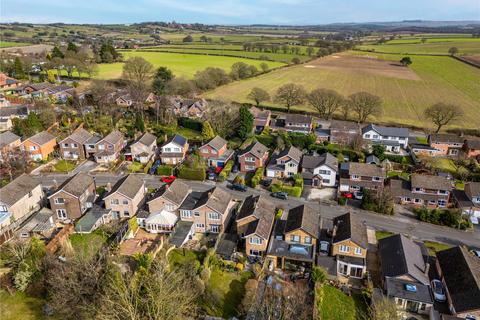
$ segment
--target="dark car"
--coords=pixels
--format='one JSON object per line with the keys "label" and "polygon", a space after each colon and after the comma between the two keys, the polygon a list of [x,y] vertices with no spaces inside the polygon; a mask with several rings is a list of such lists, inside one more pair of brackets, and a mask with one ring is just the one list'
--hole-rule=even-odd
{"label": "dark car", "polygon": [[207,179],[213,181],[216,179],[216,176],[214,172],[208,172],[207,175]]}
{"label": "dark car", "polygon": [[156,173],[157,168],[160,166],[161,162],[160,160],[156,160],[152,166],[149,171],[149,174],[153,174],[152,175]]}
{"label": "dark car", "polygon": [[233,173],[237,173],[239,170],[238,165],[234,165],[231,172]]}
{"label": "dark car", "polygon": [[272,197],[284,200],[287,200],[288,198],[288,194],[285,192],[274,192],[270,194]]}
{"label": "dark car", "polygon": [[241,184],[235,183],[234,183],[229,186],[230,188],[231,189],[237,191],[245,192],[247,191],[247,187]]}
{"label": "dark car", "polygon": [[272,179],[263,179],[261,182],[261,183],[263,186],[269,188],[272,183]]}

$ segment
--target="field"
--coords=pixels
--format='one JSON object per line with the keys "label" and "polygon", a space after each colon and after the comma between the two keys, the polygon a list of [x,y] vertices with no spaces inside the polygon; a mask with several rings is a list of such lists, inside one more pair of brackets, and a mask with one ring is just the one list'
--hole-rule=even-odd
{"label": "field", "polygon": [[[187,54],[152,52],[124,51],[122,53],[125,59],[136,56],[141,56],[154,65],[154,67],[165,66],[171,69],[176,77],[181,77],[192,78],[197,71],[203,70],[208,67],[216,67],[224,69],[228,72],[233,64],[237,62],[242,62],[259,67],[262,61],[250,59],[219,56],[214,56]],[[111,79],[120,78],[122,71],[123,63],[114,63],[110,64],[100,64],[97,78],[104,79]],[[267,63],[271,69],[285,65],[284,63],[267,61]]]}
{"label": "field", "polygon": [[20,42],[4,41],[0,41],[0,48],[14,47],[25,46],[29,44],[27,43]]}
{"label": "field", "polygon": [[[320,87],[335,90],[345,96],[361,91],[366,91],[381,97],[384,105],[383,115],[374,120],[385,123],[400,124],[424,127],[430,124],[423,118],[423,110],[434,103],[441,102],[453,103],[461,108],[465,116],[454,125],[472,128],[478,128],[480,124],[478,113],[480,106],[480,70],[449,57],[433,56],[411,56],[413,63],[409,68],[398,66],[401,55],[364,53],[356,51],[353,52],[333,55],[315,60],[303,65],[293,66],[274,71],[264,75],[225,85],[203,95],[207,98],[213,98],[227,101],[250,102],[246,97],[252,88],[257,87],[263,88],[273,95],[278,87],[289,82],[301,84],[308,90]],[[292,109],[314,111],[309,105],[292,107]],[[266,105],[282,107],[275,103],[271,102]]]}

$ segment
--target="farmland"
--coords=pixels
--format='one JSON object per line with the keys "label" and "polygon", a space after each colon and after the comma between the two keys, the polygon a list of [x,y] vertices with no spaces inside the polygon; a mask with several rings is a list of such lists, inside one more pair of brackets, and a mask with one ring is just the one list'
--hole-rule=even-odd
{"label": "farmland", "polygon": [[[352,52],[343,54],[339,54],[315,60],[303,65],[292,66],[271,72],[254,78],[232,83],[214,90],[205,94],[205,98],[211,98],[241,102],[251,102],[246,97],[253,87],[263,88],[273,95],[278,87],[289,82],[300,84],[309,90],[319,87],[336,90],[345,96],[360,91],[366,91],[381,97],[384,103],[384,114],[373,120],[385,123],[396,123],[422,127],[429,124],[423,117],[423,109],[437,102],[449,102],[458,105],[465,114],[464,118],[453,125],[475,128],[480,127],[480,118],[478,112],[480,105],[480,70],[448,57],[434,56],[411,56],[413,63],[408,69],[400,66],[396,62],[402,57],[399,55]],[[315,111],[310,107],[303,105],[292,108],[299,110]],[[266,105],[280,106],[271,102]]]}
{"label": "farmland", "polygon": [[[229,71],[231,66],[237,62],[244,62],[251,65],[255,65],[258,69],[262,61],[258,60],[220,56],[213,56],[189,54],[154,52],[124,51],[122,53],[125,59],[136,56],[141,56],[151,63],[156,67],[165,66],[171,69],[175,75],[179,77],[192,78],[197,71],[202,70],[208,67],[217,67]],[[97,77],[101,79],[111,79],[120,78],[122,71],[123,63],[114,63],[110,64],[100,64]],[[271,69],[285,65],[285,63],[269,61],[268,64]]]}
{"label": "farmland", "polygon": [[25,46],[29,44],[21,42],[4,41],[0,41],[0,48],[17,47],[21,46]]}

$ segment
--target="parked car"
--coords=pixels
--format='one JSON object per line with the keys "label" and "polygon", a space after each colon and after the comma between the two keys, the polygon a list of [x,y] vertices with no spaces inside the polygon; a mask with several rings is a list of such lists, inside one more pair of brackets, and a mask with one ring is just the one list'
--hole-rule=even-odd
{"label": "parked car", "polygon": [[288,194],[285,192],[274,192],[270,194],[272,197],[284,200],[287,200],[288,198]]}
{"label": "parked car", "polygon": [[218,175],[223,169],[223,167],[217,167],[214,169],[214,173]]}
{"label": "parked car", "polygon": [[161,165],[161,161],[160,160],[156,160],[153,164],[149,171],[149,174],[153,174],[152,175],[156,173],[157,168]]}
{"label": "parked car", "polygon": [[261,183],[263,186],[269,188],[272,183],[272,179],[263,179],[261,182]]}
{"label": "parked car", "polygon": [[163,182],[167,184],[171,184],[172,182],[176,180],[176,177],[172,175],[171,175],[167,177],[164,177],[160,180]]}
{"label": "parked car", "polygon": [[230,172],[234,173],[238,173],[239,170],[238,165],[235,164],[232,168],[232,171]]}
{"label": "parked car", "polygon": [[216,176],[214,172],[207,172],[207,179],[213,181],[216,179]]}
{"label": "parked car", "polygon": [[353,197],[353,194],[349,192],[345,192],[341,193],[341,196],[345,198],[350,199]]}
{"label": "parked car", "polygon": [[433,279],[431,283],[432,290],[434,297],[435,300],[439,302],[445,302],[446,300],[445,289],[444,291],[443,285],[441,281],[437,279]]}
{"label": "parked car", "polygon": [[229,188],[236,191],[245,192],[247,191],[247,187],[241,184],[236,183],[232,183],[234,184],[229,185]]}
{"label": "parked car", "polygon": [[362,200],[363,198],[363,193],[359,191],[356,191],[353,193],[353,197],[358,200]]}
{"label": "parked car", "polygon": [[320,255],[327,256],[329,255],[330,243],[326,241],[320,241]]}

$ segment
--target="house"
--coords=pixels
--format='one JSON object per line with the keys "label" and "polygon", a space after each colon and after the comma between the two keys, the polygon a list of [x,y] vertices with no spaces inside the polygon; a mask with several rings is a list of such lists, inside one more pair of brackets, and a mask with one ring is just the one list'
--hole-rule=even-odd
{"label": "house", "polygon": [[[124,136],[120,131],[114,130],[105,137],[99,141],[95,144],[96,152],[94,155],[95,161],[99,163],[111,163],[117,160],[121,152],[125,146]],[[89,142],[89,140],[86,141]]]}
{"label": "house", "polygon": [[272,262],[275,269],[282,269],[294,270],[300,267],[311,270],[316,257],[316,247],[320,232],[320,215],[311,208],[305,205],[301,205],[288,210],[287,220],[277,220],[274,233],[271,238],[269,243],[267,256]]}
{"label": "house", "polygon": [[457,208],[461,209],[462,213],[470,216],[470,220],[475,224],[479,224],[480,214],[480,182],[469,182],[465,183],[464,190],[452,190],[452,198]]}
{"label": "house", "polygon": [[[20,146],[21,142],[21,141],[20,137],[10,131],[8,131],[0,133],[0,157],[2,157],[8,153],[14,150]],[[0,158],[0,162],[2,159]]]}
{"label": "house", "polygon": [[44,92],[50,99],[57,103],[66,103],[68,99],[68,98],[72,96],[75,90],[73,87],[66,85],[56,85],[58,86],[53,86],[45,88]]}
{"label": "house", "polygon": [[366,261],[368,245],[367,232],[366,227],[358,216],[354,214],[346,213],[346,214],[333,218],[332,245],[331,253],[336,259],[337,274],[341,276],[362,279],[366,270]]}
{"label": "house", "polygon": [[259,108],[255,107],[251,107],[250,110],[254,118],[254,128],[255,132],[260,132],[270,125],[271,115],[271,111],[269,110],[263,110]]}
{"label": "house", "polygon": [[354,143],[358,138],[361,134],[360,127],[357,123],[353,122],[337,120],[332,120],[330,126],[330,142],[342,145],[350,145]]}
{"label": "house", "polygon": [[291,177],[298,173],[302,156],[302,152],[298,149],[292,146],[283,150],[279,153],[274,153],[271,158],[266,170],[267,177],[284,178]]}
{"label": "house", "polygon": [[330,140],[330,129],[325,129],[320,127],[316,127],[318,128],[315,128],[314,133],[316,137],[316,142],[319,143],[323,143]]}
{"label": "house", "polygon": [[377,192],[383,191],[384,183],[386,176],[385,170],[383,168],[373,164],[349,162],[351,163],[346,163],[345,167],[340,170],[340,185],[339,192],[349,192],[360,191],[365,189]]}
{"label": "house", "polygon": [[462,148],[464,144],[464,138],[460,136],[453,134],[431,134],[428,138],[429,146],[439,151],[436,155],[444,156],[448,156],[455,157],[459,155]]}
{"label": "house", "polygon": [[378,240],[378,252],[382,275],[383,287],[387,296],[395,300],[395,304],[399,310],[423,314],[428,314],[433,305],[433,301],[430,288],[429,273],[430,266],[428,261],[429,257],[428,252],[424,244],[420,242],[416,242],[402,235],[399,234]]}
{"label": "house", "polygon": [[223,167],[229,159],[230,160],[234,153],[234,150],[228,149],[226,140],[217,135],[216,137],[215,137],[207,143],[201,146],[199,150],[200,152],[200,156],[206,160],[209,167]]}
{"label": "house", "polygon": [[332,187],[336,186],[336,178],[338,171],[338,159],[330,153],[326,153],[321,155],[304,155],[301,164],[301,168],[302,176],[304,181],[304,185],[314,187]]}
{"label": "house", "polygon": [[206,100],[202,99],[197,100],[193,99],[189,99],[173,98],[171,101],[173,112],[176,116],[202,118],[207,108],[207,104]]}
{"label": "house", "polygon": [[156,136],[152,134],[147,132],[142,135],[137,141],[130,146],[132,157],[136,160],[144,164],[148,163],[155,154],[157,149],[157,140]]}
{"label": "house", "polygon": [[86,212],[75,224],[75,233],[90,233],[97,229],[102,225],[109,223],[113,219],[110,209],[106,209],[98,205],[93,205],[93,207]]}
{"label": "house", "polygon": [[173,165],[182,163],[188,150],[189,146],[187,139],[180,135],[176,134],[171,138],[164,143],[161,147],[161,152],[160,156],[162,164],[168,164]]}
{"label": "house", "polygon": [[112,219],[118,219],[129,218],[135,215],[143,203],[146,193],[146,189],[144,181],[139,177],[133,174],[129,174],[120,179],[113,187],[104,198],[105,206],[106,209],[111,209]]}
{"label": "house", "polygon": [[452,182],[445,177],[415,173],[410,176],[410,181],[392,179],[389,183],[390,194],[394,197],[394,202],[401,204],[409,204],[417,206],[440,207],[446,207],[449,202],[451,190],[452,190]]}
{"label": "house", "polygon": [[130,95],[130,94],[119,95],[115,100],[115,104],[118,106],[126,107],[134,105],[133,104],[133,100]]}
{"label": "house", "polygon": [[478,160],[480,160],[480,139],[471,138],[467,138],[464,143],[464,150],[468,158],[474,158]]}
{"label": "house", "polygon": [[48,197],[52,211],[55,213],[55,219],[62,221],[71,221],[80,218],[90,207],[91,209],[96,198],[96,187],[94,179],[85,173],[78,173],[68,179],[58,187],[56,191]]}
{"label": "house", "polygon": [[22,105],[8,105],[10,106],[6,106],[0,107],[0,131],[10,130],[13,126],[13,124],[12,120],[15,118],[25,119],[28,115],[29,114],[29,110],[28,106]]}
{"label": "house", "polygon": [[181,220],[193,222],[195,232],[200,233],[204,233],[208,232],[213,233],[219,233],[224,232],[226,226],[229,222],[235,203],[229,193],[217,187],[211,189],[204,192],[190,192],[179,208],[180,216]]}
{"label": "house", "polygon": [[313,127],[313,120],[311,116],[296,114],[287,114],[285,117],[285,125],[284,129],[288,132],[294,132],[299,133],[308,134],[312,131]]}
{"label": "house", "polygon": [[29,156],[33,161],[47,160],[49,155],[53,153],[56,145],[57,145],[55,136],[46,131],[38,133],[22,142],[21,147]]}
{"label": "house", "polygon": [[362,129],[362,138],[366,141],[372,144],[378,144],[384,146],[387,152],[392,152],[399,153],[401,148],[406,149],[408,144],[409,130],[406,128],[389,127],[379,126],[374,124],[370,124]]}
{"label": "house", "polygon": [[452,248],[437,252],[437,264],[436,262],[437,271],[446,290],[447,302],[451,313],[459,318],[472,319],[480,319],[480,259],[467,251],[465,247],[456,246]]}
{"label": "house", "polygon": [[39,210],[31,215],[20,227],[16,232],[17,237],[21,239],[31,238],[32,237],[37,237],[41,239],[50,239],[55,234],[56,226],[54,218],[54,213],[48,208],[44,207]]}
{"label": "house", "polygon": [[102,137],[97,135],[93,135],[93,136],[86,141],[85,141],[84,145],[85,155],[86,158],[93,158],[95,154],[97,151],[96,144],[103,139],[102,138]]}
{"label": "house", "polygon": [[18,80],[14,78],[8,76],[4,73],[0,73],[0,90],[5,91],[7,91],[18,87],[21,86],[21,82]]}
{"label": "house", "polygon": [[25,95],[29,96],[33,98],[39,98],[44,97],[45,91],[46,90],[54,86],[50,83],[46,82],[41,82],[43,83],[32,83],[21,86],[16,89],[17,93],[22,96]]}
{"label": "house", "polygon": [[441,152],[428,144],[420,143],[411,143],[407,146],[411,154],[413,154],[417,156],[435,156]]}
{"label": "house", "polygon": [[275,216],[275,207],[274,203],[264,196],[260,195],[250,195],[243,202],[237,214],[236,221],[237,234],[239,234],[241,238],[245,240],[245,251],[247,256],[256,257],[264,256],[267,251],[269,238],[273,227]]}
{"label": "house", "polygon": [[0,243],[2,243],[13,236],[12,231],[27,219],[32,213],[40,208],[44,195],[41,184],[38,180],[26,174],[23,174],[12,181],[4,187],[0,189]]}
{"label": "house", "polygon": [[82,128],[77,128],[73,133],[61,141],[59,142],[60,152],[61,157],[66,160],[74,160],[85,159],[86,155],[84,145],[87,141],[94,136],[86,130]]}
{"label": "house", "polygon": [[238,156],[238,160],[240,164],[240,171],[245,173],[246,172],[255,171],[257,168],[264,167],[268,158],[268,148],[259,142],[253,142],[245,149],[240,151]]}

